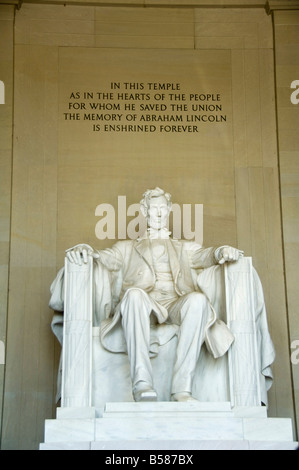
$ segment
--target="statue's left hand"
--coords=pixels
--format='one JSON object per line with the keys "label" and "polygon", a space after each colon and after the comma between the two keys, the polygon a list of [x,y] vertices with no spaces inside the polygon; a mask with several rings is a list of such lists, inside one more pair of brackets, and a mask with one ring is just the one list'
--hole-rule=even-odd
{"label": "statue's left hand", "polygon": [[223,264],[226,262],[230,262],[237,261],[244,256],[244,251],[234,248],[230,246],[226,246],[218,248],[217,253],[218,262],[219,264]]}
{"label": "statue's left hand", "polygon": [[90,255],[94,258],[98,258],[99,256],[97,252],[95,252],[93,248],[87,244],[79,244],[67,250],[66,251],[66,255],[68,259],[70,262],[75,264],[82,265],[82,261],[85,265],[86,264],[88,260],[88,255]]}

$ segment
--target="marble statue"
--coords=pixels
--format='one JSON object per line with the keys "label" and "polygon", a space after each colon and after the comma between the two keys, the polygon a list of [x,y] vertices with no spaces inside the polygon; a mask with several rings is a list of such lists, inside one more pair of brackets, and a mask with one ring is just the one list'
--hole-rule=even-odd
{"label": "marble statue", "polygon": [[[198,272],[227,263],[237,263],[244,255],[243,251],[230,246],[223,246],[215,248],[204,248],[194,242],[173,239],[167,228],[171,205],[171,195],[158,188],[146,191],[140,204],[141,210],[147,221],[147,229],[144,235],[136,240],[117,241],[111,248],[98,251],[85,244],[77,245],[65,252],[69,262],[79,266],[86,263],[89,255],[109,273],[108,282],[113,284],[112,306],[106,317],[100,321],[100,335],[102,344],[106,350],[113,352],[126,352],[129,358],[133,397],[135,401],[157,401],[157,395],[153,379],[151,360],[152,331],[163,330],[163,325],[170,325],[167,331],[174,331],[178,338],[172,376],[171,401],[197,401],[192,395],[192,385],[195,371],[203,344],[214,358],[222,357],[230,348],[234,341],[234,335],[225,322],[218,318],[211,297],[198,281]],[[50,305],[54,310],[64,310],[58,298],[62,290],[57,280],[51,287],[52,294]],[[267,335],[266,348],[272,352],[271,340]],[[264,348],[263,340],[259,347]]]}

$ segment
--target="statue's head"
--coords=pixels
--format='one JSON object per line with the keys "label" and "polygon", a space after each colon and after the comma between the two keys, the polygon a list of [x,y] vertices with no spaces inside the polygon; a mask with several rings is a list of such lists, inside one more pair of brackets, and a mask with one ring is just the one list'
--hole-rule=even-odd
{"label": "statue's head", "polygon": [[154,229],[160,229],[168,227],[168,221],[171,208],[171,195],[160,188],[156,187],[157,188],[148,190],[143,194],[143,198],[140,202],[140,209],[142,213],[147,220],[148,226]]}

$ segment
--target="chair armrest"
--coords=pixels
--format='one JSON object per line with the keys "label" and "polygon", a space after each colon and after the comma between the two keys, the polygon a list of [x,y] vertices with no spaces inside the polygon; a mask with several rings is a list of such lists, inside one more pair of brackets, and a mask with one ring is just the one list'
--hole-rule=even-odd
{"label": "chair armrest", "polygon": [[252,258],[248,257],[244,257],[236,263],[226,263],[224,269],[225,282],[226,304],[227,325],[235,337],[235,339],[228,353],[229,361],[229,377],[231,402],[232,406],[261,406],[260,373],[260,368],[258,358],[256,326],[255,317],[252,266]]}
{"label": "chair armrest", "polygon": [[82,407],[91,406],[92,384],[92,333],[93,311],[93,258],[89,254],[87,263],[80,266],[71,262],[65,257],[64,312],[63,339],[62,364],[62,390],[61,407]]}

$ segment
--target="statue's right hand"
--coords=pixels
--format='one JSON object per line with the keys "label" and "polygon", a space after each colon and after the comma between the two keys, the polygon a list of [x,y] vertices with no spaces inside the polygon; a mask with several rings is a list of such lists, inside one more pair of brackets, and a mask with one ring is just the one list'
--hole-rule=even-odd
{"label": "statue's right hand", "polygon": [[86,264],[88,261],[88,255],[90,255],[94,258],[98,258],[99,257],[98,253],[94,251],[92,247],[91,247],[87,244],[79,244],[67,250],[66,251],[66,255],[68,259],[70,262],[75,264],[82,265],[82,262]]}

